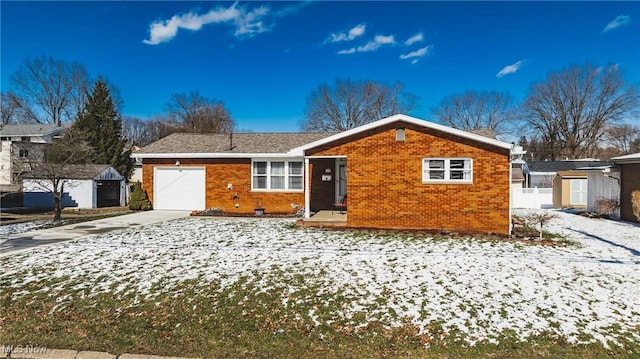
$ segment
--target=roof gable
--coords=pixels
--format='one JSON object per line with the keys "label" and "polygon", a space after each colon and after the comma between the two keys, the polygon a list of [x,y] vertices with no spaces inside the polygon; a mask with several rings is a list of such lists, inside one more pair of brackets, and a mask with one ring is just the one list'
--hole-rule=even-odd
{"label": "roof gable", "polygon": [[332,135],[290,150],[293,152],[303,152],[318,147],[342,140],[352,136],[356,136],[364,132],[391,125],[395,123],[407,123],[416,126],[434,130],[462,138],[471,140],[501,148],[511,150],[518,146],[502,141],[466,131],[461,130],[438,124],[402,114],[398,114],[354,128],[349,130]]}

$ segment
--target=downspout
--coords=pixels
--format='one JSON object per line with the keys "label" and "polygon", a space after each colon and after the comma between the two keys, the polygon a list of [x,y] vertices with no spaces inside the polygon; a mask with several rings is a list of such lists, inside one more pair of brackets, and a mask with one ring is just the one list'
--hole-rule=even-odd
{"label": "downspout", "polygon": [[509,236],[511,237],[513,230],[513,221],[512,217],[513,205],[513,198],[512,177],[512,172],[513,170],[512,165],[510,160],[509,163]]}
{"label": "downspout", "polygon": [[512,155],[516,145],[513,143],[509,151],[509,177],[508,181],[509,195],[509,237],[511,237],[513,232],[513,220],[512,216],[513,208],[513,199],[512,176],[513,168],[512,163],[513,159]]}
{"label": "downspout", "polygon": [[304,162],[304,184],[305,182],[304,189],[305,198],[304,211],[304,218],[310,218],[310,185],[309,164],[310,163],[309,158],[305,157]]}

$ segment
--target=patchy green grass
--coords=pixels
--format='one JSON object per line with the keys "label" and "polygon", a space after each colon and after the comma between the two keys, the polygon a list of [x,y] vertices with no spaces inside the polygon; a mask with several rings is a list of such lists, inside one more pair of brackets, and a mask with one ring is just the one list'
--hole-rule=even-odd
{"label": "patchy green grass", "polygon": [[303,358],[371,358],[394,357],[437,358],[634,358],[640,356],[637,257],[627,248],[634,248],[639,227],[622,227],[613,238],[603,223],[592,223],[581,221],[572,228],[588,229],[590,234],[621,243],[617,246],[591,237],[578,236],[563,223],[551,228],[580,243],[576,246],[544,246],[500,239],[454,238],[374,231],[324,231],[293,227],[290,220],[270,219],[261,220],[192,218],[110,232],[3,258],[0,276],[0,344],[106,351],[116,354],[131,353],[201,357]]}
{"label": "patchy green grass", "polygon": [[640,352],[640,346],[631,339],[621,338],[622,346],[612,346],[608,349],[599,344],[573,345],[554,333],[546,333],[520,341],[515,332],[503,331],[497,343],[480,342],[471,347],[464,342],[464,333],[446,332],[436,320],[422,333],[408,321],[402,326],[391,327],[380,321],[371,321],[365,326],[360,325],[368,315],[366,308],[347,318],[338,315],[354,300],[336,291],[329,291],[317,285],[306,286],[304,276],[288,273],[271,273],[267,282],[258,286],[253,281],[254,276],[242,277],[233,284],[222,287],[219,282],[207,282],[200,278],[186,281],[169,291],[163,289],[162,283],[155,284],[151,291],[161,294],[150,299],[142,299],[131,291],[127,294],[105,293],[90,296],[85,289],[73,289],[77,283],[66,283],[63,294],[52,298],[45,289],[57,286],[68,278],[28,284],[20,290],[28,290],[30,295],[16,296],[15,290],[2,283],[2,313],[0,336],[5,345],[37,345],[52,348],[105,351],[119,355],[126,352],[213,358],[223,357],[282,358],[377,358],[388,357],[443,358],[475,358],[479,357],[502,358],[524,357],[531,358],[635,358]]}

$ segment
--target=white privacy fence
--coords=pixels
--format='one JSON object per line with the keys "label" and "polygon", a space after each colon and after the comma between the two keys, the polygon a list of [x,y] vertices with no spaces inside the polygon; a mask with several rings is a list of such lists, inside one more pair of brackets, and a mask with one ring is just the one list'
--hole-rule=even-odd
{"label": "white privacy fence", "polygon": [[553,188],[534,188],[512,188],[512,208],[529,208],[534,209],[549,208],[553,207]]}

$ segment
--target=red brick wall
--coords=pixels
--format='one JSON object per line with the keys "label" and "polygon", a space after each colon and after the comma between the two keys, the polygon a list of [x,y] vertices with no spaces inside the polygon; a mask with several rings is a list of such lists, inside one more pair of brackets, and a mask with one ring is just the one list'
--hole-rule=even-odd
{"label": "red brick wall", "polygon": [[[267,213],[293,213],[298,210],[292,208],[291,203],[304,208],[304,192],[265,192],[251,191],[251,159],[179,159],[145,159],[142,167],[143,173],[143,186],[153,204],[153,180],[154,166],[173,166],[176,160],[180,161],[182,167],[192,166],[205,167],[206,175],[206,208],[221,208],[224,212],[233,213],[253,213],[257,202],[261,202]],[[227,186],[230,182],[234,186],[230,191]],[[233,197],[237,192],[237,198]]]}
{"label": "red brick wall", "polygon": [[633,213],[631,197],[631,193],[636,190],[640,190],[640,164],[621,164],[621,178],[620,182],[621,184],[620,211],[621,219],[634,222],[638,222]]}
{"label": "red brick wall", "polygon": [[[510,169],[508,150],[497,148],[470,140],[453,137],[449,134],[406,124],[406,138],[403,143],[395,140],[395,125],[377,129],[337,143],[308,151],[306,155],[325,156],[347,155],[347,191],[349,198],[348,227],[428,229],[509,234],[510,225],[509,207]],[[422,184],[422,159],[427,157],[460,157],[473,159],[473,184]],[[317,191],[315,178],[313,178],[311,192]]]}

